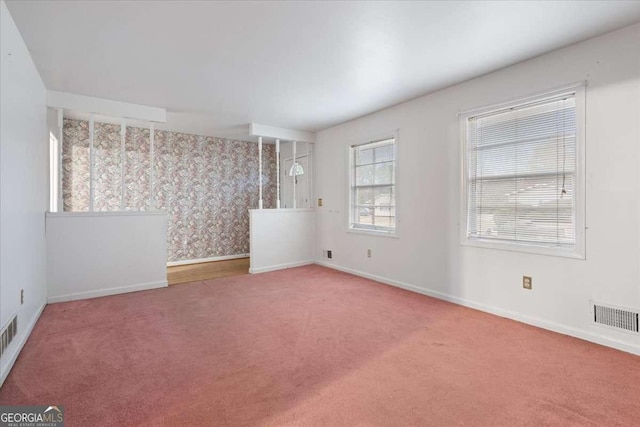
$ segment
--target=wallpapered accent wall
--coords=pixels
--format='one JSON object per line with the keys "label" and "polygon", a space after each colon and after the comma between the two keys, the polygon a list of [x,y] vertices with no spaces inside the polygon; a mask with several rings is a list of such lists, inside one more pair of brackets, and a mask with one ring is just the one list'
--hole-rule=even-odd
{"label": "wallpapered accent wall", "polygon": [[[249,253],[249,209],[258,206],[258,147],[255,143],[166,131],[156,130],[154,136],[154,209],[168,212],[168,261],[177,261]],[[65,118],[63,132],[63,211],[89,211],[90,184],[89,122]],[[94,127],[94,211],[121,211],[122,167],[120,125],[95,122]],[[150,210],[150,129],[126,127],[124,174],[124,210]],[[274,146],[265,144],[263,148],[263,202],[265,208],[276,208],[276,155]]]}

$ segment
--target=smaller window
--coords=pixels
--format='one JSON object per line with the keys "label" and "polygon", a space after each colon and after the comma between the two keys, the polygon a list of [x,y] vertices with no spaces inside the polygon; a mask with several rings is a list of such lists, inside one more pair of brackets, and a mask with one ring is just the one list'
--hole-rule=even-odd
{"label": "smaller window", "polygon": [[396,231],[396,190],[395,186],[396,162],[396,138],[389,138],[350,147],[350,192],[349,229],[394,235]]}

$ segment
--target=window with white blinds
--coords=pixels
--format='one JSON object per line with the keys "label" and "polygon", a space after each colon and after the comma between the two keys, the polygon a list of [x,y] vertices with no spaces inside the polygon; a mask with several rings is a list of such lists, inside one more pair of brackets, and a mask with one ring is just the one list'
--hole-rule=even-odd
{"label": "window with white blinds", "polygon": [[350,147],[351,166],[350,171],[350,215],[349,226],[350,230],[369,231],[380,234],[394,234],[396,230],[395,180],[396,168],[396,138],[389,138]]}
{"label": "window with white blinds", "polygon": [[571,253],[579,252],[578,208],[583,201],[579,189],[583,188],[578,176],[580,143],[582,134],[576,90],[464,117],[465,130],[465,157],[466,240],[499,243],[527,247],[544,247]]}

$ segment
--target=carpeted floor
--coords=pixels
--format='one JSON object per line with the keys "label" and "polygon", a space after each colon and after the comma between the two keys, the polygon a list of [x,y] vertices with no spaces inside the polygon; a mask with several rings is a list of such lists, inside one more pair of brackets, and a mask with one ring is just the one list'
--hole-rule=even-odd
{"label": "carpeted floor", "polygon": [[317,266],[309,266],[279,272],[231,277],[162,289],[47,306],[0,393],[0,404],[65,405],[67,426],[136,425],[194,426],[207,425],[320,425],[324,426],[475,425],[498,426],[533,425],[638,425],[640,418],[640,358],[632,355]]}

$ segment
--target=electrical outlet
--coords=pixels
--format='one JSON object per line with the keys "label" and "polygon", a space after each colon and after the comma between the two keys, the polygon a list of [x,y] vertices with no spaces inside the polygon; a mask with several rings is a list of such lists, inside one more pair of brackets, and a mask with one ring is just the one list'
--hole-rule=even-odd
{"label": "electrical outlet", "polygon": [[367,257],[370,258],[371,258],[372,254],[372,253],[371,249],[367,249]]}
{"label": "electrical outlet", "polygon": [[531,290],[532,288],[532,277],[528,276],[523,276],[522,285],[523,288],[526,289]]}
{"label": "electrical outlet", "polygon": [[21,305],[24,304],[24,289],[21,289],[20,295]]}

